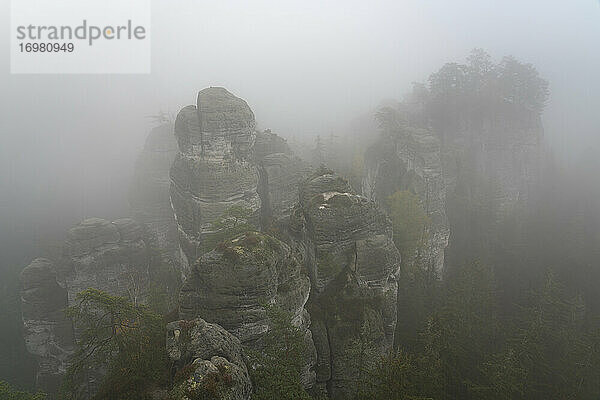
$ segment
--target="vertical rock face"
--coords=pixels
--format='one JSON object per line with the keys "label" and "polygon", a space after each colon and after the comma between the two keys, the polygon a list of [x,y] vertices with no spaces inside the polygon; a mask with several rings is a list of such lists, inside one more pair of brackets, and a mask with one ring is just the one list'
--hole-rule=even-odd
{"label": "vertical rock face", "polygon": [[173,133],[173,124],[165,123],[153,129],[147,137],[145,145],[136,162],[130,199],[133,213],[133,218],[144,226],[144,239],[148,245],[161,251],[163,260],[178,268],[180,261],[177,227],[170,201],[170,184],[169,171],[178,151],[177,142]]}
{"label": "vertical rock face", "polygon": [[465,255],[484,259],[499,245],[506,223],[510,225],[516,234],[522,229],[518,212],[528,206],[530,198],[538,186],[540,175],[540,165],[543,152],[542,140],[543,130],[540,117],[530,113],[524,120],[501,114],[497,118],[447,136],[442,150],[443,160],[443,175],[447,190],[447,211],[452,231],[451,242],[447,253],[450,258],[450,266],[464,262]]}
{"label": "vertical rock face", "polygon": [[202,252],[201,247],[204,239],[215,232],[216,228],[211,225],[231,206],[242,206],[256,213],[260,208],[260,201],[257,190],[259,177],[256,168],[250,161],[252,148],[255,138],[255,124],[254,115],[244,100],[236,97],[223,88],[214,88],[210,87],[199,92],[196,106],[185,106],[178,114],[174,128],[179,150],[171,169],[171,200],[175,213],[186,271]]}
{"label": "vertical rock face", "polygon": [[54,264],[47,259],[37,259],[24,269],[21,275],[22,287],[22,312],[24,327],[24,336],[28,351],[38,358],[38,368],[36,379],[36,387],[50,394],[50,398],[55,398],[78,337],[78,332],[64,314],[64,309],[74,304],[77,293],[89,288],[95,288],[111,294],[125,297],[136,303],[145,302],[148,286],[148,254],[146,245],[142,239],[143,231],[141,226],[129,218],[121,219],[111,222],[98,218],[89,218],[70,229],[63,250],[63,257]]}
{"label": "vertical rock face", "polygon": [[[422,206],[430,220],[426,242],[420,250],[419,266],[434,272],[441,279],[444,265],[444,252],[447,246],[450,233],[446,212],[446,184],[442,171],[442,162],[439,140],[425,129],[406,128],[396,132],[383,134],[379,141],[370,147],[365,154],[365,176],[363,182],[363,194],[370,199],[383,204],[388,196],[399,190],[408,190],[418,195]],[[403,255],[408,263],[415,255]]]}
{"label": "vertical rock face", "polygon": [[[541,156],[543,151],[541,143],[543,138],[543,129],[540,117],[532,115],[525,121],[513,121],[509,117],[494,124],[485,125],[479,130],[466,130],[451,140],[444,150],[444,175],[450,192],[456,190],[465,172],[476,171],[478,175],[486,180],[492,189],[491,198],[492,211],[496,223],[500,222],[510,215],[516,204],[526,202],[539,181]],[[461,152],[456,151],[463,148]]]}
{"label": "vertical rock face", "polygon": [[300,193],[300,205],[295,211],[290,227],[310,274],[312,290],[308,308],[312,319],[311,329],[317,353],[316,381],[319,389],[327,392],[330,397],[336,399],[350,398],[362,373],[366,367],[392,346],[396,321],[396,301],[397,289],[396,276],[399,270],[400,256],[393,242],[391,222],[378,208],[374,202],[352,192],[347,181],[329,171],[321,170],[303,184]]}
{"label": "vertical rock face", "polygon": [[180,246],[189,266],[180,297],[180,317],[190,320],[199,317],[221,325],[247,345],[259,346],[260,338],[270,327],[264,307],[265,303],[273,304],[289,312],[292,317],[291,322],[305,332],[306,343],[313,355],[308,361],[303,378],[306,387],[314,384],[314,347],[309,329],[310,321],[305,306],[310,290],[310,282],[307,276],[301,273],[301,266],[289,246],[273,237],[256,232],[250,232],[219,244],[215,250],[204,245],[215,242],[207,239],[219,232],[215,224],[231,206],[242,206],[255,214],[251,218],[265,228],[290,215],[298,197],[298,184],[308,175],[308,167],[290,151],[285,140],[269,131],[255,132],[254,115],[246,103],[222,88],[208,88],[199,92],[197,105],[183,108],[177,118],[174,128],[180,150],[171,169],[171,198],[180,235]]}
{"label": "vertical rock face", "polygon": [[37,365],[35,383],[37,388],[49,394],[51,399],[58,391],[63,376],[66,371],[68,358],[73,351],[72,325],[65,315],[64,310],[67,306],[67,292],[65,288],[60,286],[57,280],[57,274],[53,263],[47,259],[37,258],[21,272],[22,289],[21,294],[21,305],[24,329],[24,338],[27,350],[37,358]]}
{"label": "vertical rock face", "polygon": [[191,365],[190,376],[182,382],[180,388],[194,393],[194,389],[210,394],[211,380],[213,386],[215,381],[227,382],[224,391],[217,396],[222,399],[233,400],[246,400],[250,399],[252,387],[243,356],[241,343],[236,337],[219,325],[210,323],[198,318],[190,321],[182,320],[169,323],[167,327],[166,343],[168,356],[174,363],[180,374],[185,365]]}
{"label": "vertical rock face", "polygon": [[121,219],[111,222],[98,218],[89,218],[69,230],[65,248],[64,280],[68,293],[69,305],[73,302],[77,293],[88,288],[95,288],[111,294],[128,298],[133,302],[144,302],[147,295],[148,281],[148,255],[146,246],[142,238],[143,232],[141,226],[131,219]]}
{"label": "vertical rock face", "polygon": [[259,185],[259,193],[261,200],[261,222],[264,227],[274,224],[290,216],[298,200],[299,185],[310,175],[311,171],[309,166],[292,152],[284,139],[268,131],[257,133],[256,141],[253,149],[254,161],[258,169],[260,178]]}

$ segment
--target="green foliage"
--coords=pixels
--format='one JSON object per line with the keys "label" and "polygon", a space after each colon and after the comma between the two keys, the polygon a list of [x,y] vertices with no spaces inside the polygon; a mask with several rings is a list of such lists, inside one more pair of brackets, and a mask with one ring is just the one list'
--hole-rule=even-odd
{"label": "green foliage", "polygon": [[157,314],[164,315],[170,311],[177,307],[177,303],[181,281],[181,274],[179,270],[161,249],[153,248],[149,250],[150,256],[150,286],[148,294],[148,305],[151,310]]}
{"label": "green foliage", "polygon": [[490,398],[497,399],[532,400],[553,398],[568,399],[597,399],[600,395],[598,368],[598,358],[597,337],[595,332],[588,332],[584,323],[584,307],[580,299],[569,300],[553,274],[549,274],[543,287],[537,292],[529,305],[523,308],[515,332],[509,340],[506,350],[493,357],[486,367],[490,385],[488,389]]}
{"label": "green foliage", "polygon": [[532,111],[539,114],[543,109],[546,103],[549,93],[548,86],[548,82],[540,78],[535,68],[530,64],[523,64],[511,56],[503,58],[498,68],[498,78],[501,96],[504,98],[504,101],[515,107],[518,107],[528,111]]}
{"label": "green foliage", "polygon": [[166,384],[168,380],[167,361],[165,349],[164,323],[162,317],[153,313],[145,306],[132,304],[125,298],[110,295],[96,289],[86,289],[77,295],[75,304],[67,309],[67,314],[73,321],[80,335],[77,350],[68,371],[64,386],[65,398],[79,398],[83,383],[92,375],[98,376],[98,371],[107,371],[94,398],[99,399],[146,399],[150,390]]}
{"label": "green foliage", "polygon": [[16,390],[7,383],[3,381],[0,381],[0,399],[5,400],[42,400],[46,399],[46,395],[40,392],[33,394],[26,392]]}
{"label": "green foliage", "polygon": [[492,273],[489,267],[477,262],[473,262],[461,266],[447,276],[442,299],[434,312],[423,334],[423,340],[426,347],[439,356],[447,386],[445,398],[471,398],[473,387],[484,378],[480,370],[488,355],[497,350],[497,345],[500,341],[499,328],[495,298],[495,285]]}
{"label": "green foliage", "polygon": [[246,351],[249,356],[249,370],[254,390],[252,400],[309,400],[310,396],[305,391],[301,382],[301,374],[308,356],[307,350],[302,332],[290,323],[291,315],[277,307],[269,305],[265,307],[271,323],[270,330],[263,336],[262,351],[248,350]]}
{"label": "green foliage", "polygon": [[[548,82],[539,77],[538,73],[532,65],[520,63],[513,57],[504,57],[498,65],[493,63],[490,56],[481,49],[474,49],[465,64],[448,63],[429,77],[429,93],[418,93],[419,97],[424,100],[420,109],[428,118],[437,134],[444,138],[462,132],[482,132],[485,126],[495,126],[499,120],[522,126],[529,126],[543,110],[548,97]],[[504,127],[499,125],[500,132]],[[499,119],[500,114],[503,118]]]}
{"label": "green foliage", "polygon": [[401,269],[398,281],[398,290],[397,315],[402,317],[397,320],[395,335],[395,342],[397,346],[407,350],[416,350],[422,348],[421,341],[421,334],[425,329],[430,319],[432,310],[436,308],[440,299],[440,284],[434,272],[430,269],[424,269],[422,264],[418,262],[409,263],[404,262]]}
{"label": "green foliage", "polygon": [[366,379],[361,383],[356,400],[432,400],[442,391],[439,369],[439,363],[424,357],[417,359],[407,354],[401,352],[382,358],[374,369],[370,371]]}
{"label": "green foliage", "polygon": [[[413,280],[401,284],[405,294],[399,298],[399,316],[406,315],[407,321],[399,320],[397,343],[400,353],[386,357],[378,367],[372,371],[362,389],[362,398],[367,399],[369,393],[376,393],[375,399],[409,399],[430,398],[438,400],[449,399],[476,399],[476,388],[484,384],[486,378],[481,371],[488,355],[497,350],[499,330],[495,301],[495,287],[493,277],[489,268],[479,263],[466,264],[449,274],[443,285],[416,269]],[[422,297],[421,303],[413,300],[412,307],[403,304],[409,295],[417,293]],[[417,326],[411,327],[411,322]]]}
{"label": "green foliage", "polygon": [[397,191],[386,199],[389,215],[392,221],[394,236],[394,241],[400,252],[403,257],[412,260],[415,255],[416,250],[424,243],[428,236],[428,229],[430,225],[430,219],[423,208],[417,195],[409,191]]}
{"label": "green foliage", "polygon": [[399,346],[407,349],[397,355],[384,358],[381,363],[368,374],[360,389],[361,399],[403,399],[424,398],[456,400],[475,399],[498,400],[597,399],[600,395],[600,334],[596,320],[590,318],[580,296],[570,297],[551,273],[546,281],[520,309],[518,315],[499,315],[498,310],[496,284],[491,269],[480,263],[470,263],[454,269],[447,275],[438,300],[433,303],[429,318],[421,332],[419,345],[406,346],[402,338],[398,342]]}

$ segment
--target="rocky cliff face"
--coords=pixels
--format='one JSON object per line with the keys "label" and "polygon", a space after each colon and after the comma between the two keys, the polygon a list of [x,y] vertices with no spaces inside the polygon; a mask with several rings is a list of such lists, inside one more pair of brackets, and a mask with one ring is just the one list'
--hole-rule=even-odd
{"label": "rocky cliff face", "polygon": [[[284,140],[268,131],[255,133],[253,116],[246,104],[223,89],[211,88],[200,91],[198,107],[188,106],[180,111],[175,128],[180,150],[171,171],[172,185],[171,196],[180,232],[180,244],[190,263],[195,258],[180,295],[180,316],[185,319],[202,318],[222,326],[246,344],[255,345],[270,326],[263,305],[265,301],[278,305],[292,314],[292,323],[306,331],[307,345],[316,347],[318,356],[316,378],[319,390],[340,399],[351,393],[365,368],[392,346],[396,321],[396,276],[401,258],[392,240],[391,223],[374,202],[352,192],[347,181],[328,171],[310,177],[309,167],[292,154]],[[262,233],[248,233],[220,243],[215,250],[201,248],[202,240],[214,232],[213,224],[228,206],[240,204],[260,213],[263,228],[275,228],[276,234],[289,244]],[[201,120],[215,121],[215,117],[206,117],[200,110],[220,110],[220,123],[206,123]],[[310,293],[310,313],[314,321],[312,326],[305,308]],[[305,381],[309,387],[314,379],[308,371]],[[301,273],[301,265],[309,272],[310,279]]]}
{"label": "rocky cliff face", "polygon": [[[180,111],[175,124],[175,132],[180,150],[171,169],[171,197],[180,234],[180,245],[188,263],[185,281],[181,291],[179,307],[181,317],[189,320],[199,317],[221,325],[247,345],[259,346],[260,338],[270,327],[264,306],[265,302],[282,308],[292,316],[291,323],[304,330],[308,349],[314,349],[309,328],[310,322],[305,306],[310,290],[309,278],[301,272],[301,265],[288,245],[268,235],[256,232],[251,232],[220,242],[216,249],[207,247],[208,242],[214,247],[215,241],[210,239],[218,234],[220,228],[216,222],[233,206],[240,206],[250,211],[252,223],[267,229],[277,226],[288,218],[297,202],[299,184],[309,173],[309,167],[292,154],[285,140],[269,131],[255,132],[254,116],[247,103],[221,88],[208,88],[199,92],[197,105],[186,107]],[[306,387],[314,384],[313,358],[307,360],[307,367],[303,377]]]}
{"label": "rocky cliff face", "polygon": [[165,123],[151,130],[147,138],[143,149],[136,162],[130,197],[131,205],[134,219],[144,226],[144,241],[151,247],[160,251],[163,261],[179,270],[181,262],[179,248],[177,228],[170,200],[170,182],[169,171],[178,151],[177,142],[173,133],[173,124]]}
{"label": "rocky cliff face", "polygon": [[35,378],[35,384],[37,388],[52,395],[57,393],[68,365],[68,359],[74,350],[73,341],[73,328],[71,323],[66,317],[63,310],[68,306],[67,290],[59,284],[55,267],[50,260],[39,258],[31,262],[21,273],[22,290],[21,295],[21,307],[23,318],[23,334],[27,350],[37,358],[37,368]]}
{"label": "rocky cliff face", "polygon": [[[310,319],[305,307],[310,291],[310,283],[308,277],[302,273],[300,264],[288,245],[270,236],[256,232],[248,232],[231,240],[225,241],[212,251],[203,255],[194,265],[190,275],[181,289],[179,316],[190,320],[199,317],[220,325],[240,339],[243,344],[259,348],[261,336],[269,329],[270,324],[264,305],[269,304],[278,307],[290,314],[292,324],[305,332],[306,342],[309,349],[314,349],[309,329]],[[307,371],[304,378],[307,386],[314,384],[313,359],[307,361]]]}
{"label": "rocky cliff face", "polygon": [[129,218],[116,220],[111,222],[98,218],[89,218],[70,229],[63,250],[63,258],[54,263],[44,259],[36,259],[21,273],[22,289],[22,312],[27,349],[38,359],[38,369],[36,379],[36,386],[54,398],[78,336],[77,329],[67,320],[63,311],[68,306],[73,305],[77,293],[88,288],[96,288],[111,294],[125,297],[136,303],[144,302],[147,296],[148,282],[148,254],[146,245],[142,239],[143,231],[141,226]]}
{"label": "rocky cliff face", "polygon": [[69,230],[64,250],[65,259],[61,271],[64,275],[64,281],[68,293],[69,305],[73,302],[77,293],[88,288],[95,288],[111,294],[128,298],[135,303],[143,303],[147,297],[148,279],[148,257],[147,248],[143,239],[143,231],[141,226],[131,219],[121,219],[111,222],[98,218],[89,218]]}
{"label": "rocky cliff face", "polygon": [[212,249],[207,244],[215,244],[210,238],[216,235],[219,229],[215,224],[224,213],[233,206],[240,206],[253,212],[252,221],[255,225],[265,228],[288,216],[297,200],[299,183],[309,175],[310,167],[293,154],[285,140],[270,131],[256,132],[254,115],[246,102],[222,88],[208,88],[199,92],[197,105],[184,107],[176,118],[175,129],[179,150],[171,169],[171,199],[176,216],[180,239],[180,244],[185,261],[187,274],[195,260]]}
{"label": "rocky cliff face", "polygon": [[316,377],[318,389],[334,399],[348,399],[355,389],[361,372],[392,347],[396,322],[396,301],[397,289],[396,276],[399,270],[400,256],[393,242],[391,222],[378,208],[374,202],[352,192],[347,181],[327,170],[320,170],[301,186],[299,205],[296,209],[290,223],[290,230],[300,253],[309,272],[312,290],[308,306],[312,321],[311,329],[317,353]]}
{"label": "rocky cliff face", "polygon": [[363,194],[383,206],[387,198],[398,190],[408,190],[418,195],[422,206],[430,221],[425,243],[420,248],[418,261],[415,254],[403,254],[404,262],[418,262],[419,267],[435,272],[438,277],[442,278],[444,263],[444,253],[448,243],[450,231],[446,213],[446,182],[443,176],[440,143],[437,137],[423,129],[407,128],[391,132],[383,132],[379,140],[365,152],[365,174],[363,182]]}
{"label": "rocky cliff face", "polygon": [[293,315],[293,320],[299,326],[305,317],[304,306],[308,298],[310,284],[307,277],[300,273],[300,266],[287,245],[272,237],[256,232],[248,232],[234,239],[222,243],[214,250],[202,256],[194,266],[191,276],[185,283],[181,291],[180,302],[180,316],[185,319],[192,319],[197,316],[201,316],[222,326],[245,343],[254,341],[269,328],[263,303],[277,304]]}
{"label": "rocky cliff face", "polygon": [[266,227],[273,225],[277,226],[290,216],[297,202],[300,184],[311,174],[310,166],[294,154],[286,143],[284,139],[268,131],[257,133],[256,141],[253,150],[254,163],[257,167],[260,179],[258,188],[261,201],[261,226]]}
{"label": "rocky cliff face", "polygon": [[229,207],[238,206],[246,208],[257,215],[260,208],[260,200],[257,189],[259,180],[258,172],[251,162],[251,151],[256,136],[254,115],[245,101],[236,97],[223,88],[211,88],[199,91],[196,105],[187,106],[180,111],[177,117],[174,130],[178,143],[179,151],[171,168],[171,201],[175,212],[179,235],[179,241],[184,257],[184,270],[188,273],[191,264],[203,253],[202,244],[219,229],[212,225]]}

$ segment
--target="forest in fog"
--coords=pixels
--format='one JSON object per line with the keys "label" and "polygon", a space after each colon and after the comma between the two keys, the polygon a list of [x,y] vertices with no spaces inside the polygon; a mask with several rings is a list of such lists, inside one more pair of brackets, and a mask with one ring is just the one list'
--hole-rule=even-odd
{"label": "forest in fog", "polygon": [[[147,75],[19,75],[0,70],[0,316],[0,400],[311,400],[529,400],[600,399],[600,139],[596,40],[600,32],[600,5],[583,1],[571,6],[535,0],[497,5],[461,0],[454,7],[407,1],[327,5],[270,3],[194,5],[182,1],[178,9],[153,0],[153,72]],[[190,16],[199,10],[215,17],[206,21]],[[164,38],[178,32],[178,44]]]}

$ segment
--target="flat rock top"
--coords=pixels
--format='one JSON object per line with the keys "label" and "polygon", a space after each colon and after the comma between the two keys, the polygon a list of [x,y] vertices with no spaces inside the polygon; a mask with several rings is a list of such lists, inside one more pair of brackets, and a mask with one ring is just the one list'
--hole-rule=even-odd
{"label": "flat rock top", "polygon": [[342,194],[349,193],[349,194],[353,193],[349,184],[345,179],[338,175],[331,172],[331,171],[321,170],[323,171],[318,171],[309,179],[303,184],[300,193],[301,206],[306,207],[311,204],[311,200],[317,195],[328,193],[338,193]]}
{"label": "flat rock top", "polygon": [[221,113],[226,115],[228,114],[233,116],[242,117],[248,120],[254,120],[254,116],[246,101],[237,97],[222,87],[210,87],[199,91],[197,98],[197,108],[202,113]]}

